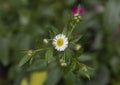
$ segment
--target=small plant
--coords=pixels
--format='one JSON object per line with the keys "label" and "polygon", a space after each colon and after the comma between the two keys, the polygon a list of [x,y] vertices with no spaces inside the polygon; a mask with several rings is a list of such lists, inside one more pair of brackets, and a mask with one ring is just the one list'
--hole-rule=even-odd
{"label": "small plant", "polygon": [[[90,79],[89,71],[94,69],[88,66],[83,63],[81,63],[78,57],[82,54],[82,47],[78,42],[82,37],[82,35],[77,37],[76,37],[72,34],[75,34],[74,31],[77,25],[81,20],[81,17],[79,12],[78,12],[77,13],[72,16],[71,15],[70,21],[66,27],[64,28],[62,32],[60,32],[56,29],[54,29],[50,30],[50,38],[44,38],[43,40],[43,44],[40,48],[39,46],[38,49],[25,51],[26,54],[25,55],[22,59],[19,64],[20,67],[25,65],[26,63],[30,62],[29,66],[33,63],[31,62],[35,62],[37,61],[32,61],[35,57],[35,55],[40,54],[44,54],[44,57],[41,57],[42,59],[46,61],[46,66],[48,66],[48,68],[51,63],[56,63],[57,65],[57,67],[59,67],[63,73],[65,75],[64,73],[71,72],[73,72],[75,74],[79,74],[79,72],[83,72],[86,77]],[[79,11],[80,7],[79,6],[78,11]]]}

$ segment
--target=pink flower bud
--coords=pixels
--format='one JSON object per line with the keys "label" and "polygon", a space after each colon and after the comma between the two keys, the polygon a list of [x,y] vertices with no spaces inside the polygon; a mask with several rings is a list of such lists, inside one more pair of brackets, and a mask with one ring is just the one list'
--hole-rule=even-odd
{"label": "pink flower bud", "polygon": [[83,15],[85,14],[86,10],[84,8],[80,8],[80,14]]}
{"label": "pink flower bud", "polygon": [[87,12],[86,11],[83,7],[80,7],[80,10],[78,10],[78,6],[75,6],[72,10],[72,14],[73,16],[78,13],[81,15],[83,15]]}

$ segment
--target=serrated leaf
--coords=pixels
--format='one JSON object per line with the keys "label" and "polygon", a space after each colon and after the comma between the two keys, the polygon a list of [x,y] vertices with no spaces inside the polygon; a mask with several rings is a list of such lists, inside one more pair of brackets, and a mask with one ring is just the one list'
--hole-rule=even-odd
{"label": "serrated leaf", "polygon": [[53,51],[54,50],[51,49],[47,50],[45,54],[45,58],[47,63],[51,62],[51,61],[53,58]]}

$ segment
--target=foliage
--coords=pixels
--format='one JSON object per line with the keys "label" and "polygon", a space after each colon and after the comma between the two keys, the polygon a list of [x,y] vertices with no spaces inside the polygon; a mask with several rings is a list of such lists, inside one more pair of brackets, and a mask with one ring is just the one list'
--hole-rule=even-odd
{"label": "foliage", "polygon": [[[106,85],[110,84],[115,85],[120,85],[120,75],[119,61],[120,51],[120,32],[119,23],[120,23],[119,19],[120,5],[119,0],[76,0],[63,0],[65,1],[59,0],[1,0],[0,3],[0,46],[0,85],[19,85],[23,77],[29,78],[29,76],[32,72],[48,70],[49,73],[46,82],[43,84],[48,85],[60,85],[58,84],[67,85]],[[86,65],[94,68],[95,70],[90,73],[91,79],[84,78],[83,74],[84,72],[80,69],[80,76],[74,75],[78,69],[73,67],[76,67],[76,63],[72,63],[70,67],[72,71],[65,73],[66,74],[64,77],[58,62],[50,63],[50,62],[55,60],[49,55],[54,55],[58,56],[54,49],[55,48],[50,48],[52,50],[45,50],[38,52],[34,54],[34,50],[42,48],[45,46],[49,48],[49,44],[45,44],[42,40],[46,38],[50,39],[57,35],[50,34],[52,29],[56,32],[62,32],[63,29],[68,28],[66,25],[70,23],[68,18],[70,14],[73,7],[78,3],[86,9],[86,13],[82,16],[81,21],[76,27],[76,29],[72,32],[76,34],[70,34],[76,36],[75,40],[73,40],[71,48],[74,49],[75,45],[73,43],[81,46],[80,51],[72,50],[67,49],[66,55],[70,56],[74,52],[78,58],[80,62]],[[48,68],[46,68],[46,61],[44,59],[46,55],[47,63],[49,63]],[[64,30],[63,34],[69,31],[71,30]],[[26,59],[22,59],[24,55]],[[23,67],[18,67],[18,64]],[[81,69],[86,70],[86,67]],[[23,50],[30,50],[28,51],[21,51]],[[20,64],[19,63],[20,60],[22,60]],[[31,54],[32,51],[32,56]]]}

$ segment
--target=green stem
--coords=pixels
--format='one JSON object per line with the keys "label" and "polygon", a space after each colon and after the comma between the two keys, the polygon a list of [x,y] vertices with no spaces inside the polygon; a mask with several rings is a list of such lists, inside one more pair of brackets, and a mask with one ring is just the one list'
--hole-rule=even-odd
{"label": "green stem", "polygon": [[63,58],[65,62],[65,50],[64,53]]}
{"label": "green stem", "polygon": [[72,28],[69,34],[68,35],[69,38],[70,36],[74,30],[76,25],[77,24],[73,25],[72,24]]}
{"label": "green stem", "polygon": [[77,64],[78,63],[82,68],[84,65],[80,63],[77,59],[74,58],[74,60]]}
{"label": "green stem", "polygon": [[42,51],[50,48],[46,48],[44,49],[38,49],[33,51],[36,52]]}
{"label": "green stem", "polygon": [[84,66],[88,68],[90,70],[94,70],[94,69],[86,65],[81,63],[76,59],[74,57],[74,61],[80,65],[81,67],[85,67]]}

